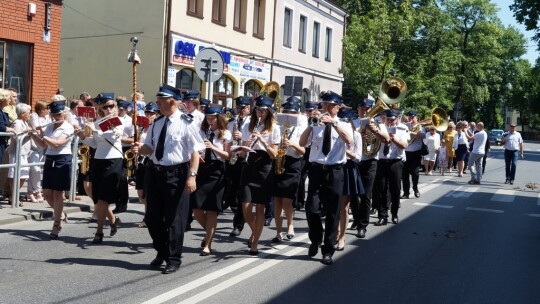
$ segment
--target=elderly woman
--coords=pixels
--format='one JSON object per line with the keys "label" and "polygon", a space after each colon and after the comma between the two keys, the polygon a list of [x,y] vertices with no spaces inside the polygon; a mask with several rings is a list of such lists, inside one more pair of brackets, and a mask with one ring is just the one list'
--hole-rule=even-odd
{"label": "elderly woman", "polygon": [[[42,166],[31,166],[29,169],[29,175],[27,188],[28,198],[31,202],[43,202],[42,189],[41,181],[42,181]],[[44,126],[52,122],[49,114],[49,110],[46,101],[38,101],[34,107],[34,112],[31,113],[28,123],[31,128],[35,129],[41,126]],[[31,143],[30,153],[28,159],[28,163],[34,163],[43,162],[44,160],[45,149],[39,146],[33,141]]]}
{"label": "elderly woman", "polygon": [[31,132],[33,141],[39,146],[46,149],[42,183],[44,196],[47,202],[54,210],[54,223],[53,228],[50,234],[50,239],[57,239],[59,233],[62,229],[62,221],[67,221],[67,216],[63,211],[63,192],[69,190],[71,185],[71,167],[72,159],[71,146],[72,136],[74,132],[73,126],[66,120],[65,104],[53,102],[49,105],[51,118],[55,123],[48,126],[44,130],[39,129],[35,132]]}
{"label": "elderly woman", "polygon": [[[86,137],[84,132],[78,132],[78,136],[88,145],[96,149],[93,161],[91,162],[90,178],[92,185],[92,198],[94,202],[97,219],[97,230],[94,238],[92,242],[96,244],[102,243],[104,235],[103,229],[106,216],[110,222],[110,236],[114,236],[117,232],[118,225],[120,222],[120,218],[114,216],[112,212],[109,208],[109,204],[115,204],[118,200],[118,188],[123,172],[123,156],[121,142],[121,136],[123,132],[123,124],[115,126],[111,125],[103,132],[96,123],[86,123],[86,127],[92,131],[92,137]],[[117,104],[115,101],[113,93],[99,93],[94,100],[98,105],[98,116],[103,119],[116,117],[118,112]]]}
{"label": "elderly woman", "polygon": [[426,171],[425,175],[431,175],[434,168],[436,159],[440,145],[441,139],[440,141],[440,136],[437,132],[434,126],[431,126],[427,128],[429,131],[424,139],[424,143],[428,149],[428,155],[424,156],[424,166]]}
{"label": "elderly woman", "polygon": [[[8,90],[0,89],[0,132],[14,132],[14,129],[10,127],[11,123],[7,114],[3,110],[9,105],[11,98],[11,92]],[[8,136],[2,136],[0,139],[0,163],[3,158],[4,151],[7,145]]]}
{"label": "elderly woman", "polygon": [[[14,130],[15,136],[12,137],[12,144],[8,147],[9,159],[9,164],[19,163],[23,165],[27,164],[30,151],[31,142],[28,133],[30,130],[28,123],[31,107],[25,103],[16,104],[16,109],[17,119],[13,122],[12,126]],[[23,166],[20,171],[19,182],[20,183],[19,187],[22,187],[29,175],[29,168]],[[9,186],[12,190],[15,168],[11,167],[8,172]],[[22,137],[19,159],[17,159],[16,152],[17,145],[15,141],[19,141],[19,137]],[[20,207],[24,207],[24,202],[19,202]],[[18,199],[12,196],[11,200],[15,201]]]}

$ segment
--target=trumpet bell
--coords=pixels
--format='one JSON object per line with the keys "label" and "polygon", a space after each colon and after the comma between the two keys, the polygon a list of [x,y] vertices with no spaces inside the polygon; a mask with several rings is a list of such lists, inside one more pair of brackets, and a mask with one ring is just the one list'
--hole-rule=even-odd
{"label": "trumpet bell", "polygon": [[386,79],[381,83],[379,92],[378,96],[385,104],[390,105],[396,104],[400,102],[400,101],[404,99],[407,93],[407,86],[405,82],[401,79],[396,77],[391,77]]}

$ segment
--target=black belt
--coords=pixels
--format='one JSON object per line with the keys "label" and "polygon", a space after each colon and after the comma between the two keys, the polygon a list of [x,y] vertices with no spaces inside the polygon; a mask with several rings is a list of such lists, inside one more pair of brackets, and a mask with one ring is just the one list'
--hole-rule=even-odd
{"label": "black belt", "polygon": [[515,152],[519,150],[513,150],[506,149],[504,150],[511,152]]}
{"label": "black belt", "polygon": [[343,164],[329,164],[327,165],[314,162],[310,164],[312,165],[311,166],[322,169],[323,170],[338,170],[343,168]]}
{"label": "black belt", "polygon": [[171,171],[181,169],[186,167],[187,166],[187,162],[184,163],[175,165],[166,166],[153,164],[152,163],[152,167],[157,171],[160,172],[167,171]]}
{"label": "black belt", "polygon": [[379,159],[380,161],[389,162],[393,162],[402,161],[402,159]]}

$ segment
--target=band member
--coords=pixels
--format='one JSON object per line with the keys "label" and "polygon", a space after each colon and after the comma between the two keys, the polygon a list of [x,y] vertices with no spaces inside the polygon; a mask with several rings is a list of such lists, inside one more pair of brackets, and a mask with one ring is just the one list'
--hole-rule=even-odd
{"label": "band member", "polygon": [[[344,178],[343,166],[346,162],[346,146],[352,144],[353,140],[350,125],[337,119],[337,113],[342,104],[342,97],[334,92],[329,91],[321,93],[323,108],[323,114],[319,119],[322,124],[308,126],[301,136],[299,145],[304,146],[311,142],[311,148],[309,160],[311,164],[308,174],[309,179],[308,194],[306,204],[306,213],[309,229],[309,237],[311,241],[308,253],[310,257],[316,256],[320,243],[324,242],[321,248],[323,257],[321,262],[327,266],[333,263],[332,257],[335,251],[335,245],[337,237],[337,231],[339,220],[339,215]],[[320,216],[321,208],[321,200],[326,206],[325,228],[323,229],[322,221]]]}
{"label": "band member", "polygon": [[212,102],[209,100],[204,98],[200,98],[199,111],[203,113],[205,113],[205,111],[206,107]]}
{"label": "band member", "polygon": [[199,97],[199,92],[194,90],[187,90],[183,92],[183,103],[187,111],[187,114],[191,115],[193,119],[192,123],[199,127],[206,116],[199,110],[200,102]]}
{"label": "band member", "polygon": [[386,225],[388,221],[388,210],[391,204],[392,223],[399,224],[398,211],[400,202],[401,182],[401,177],[403,168],[403,164],[402,160],[405,155],[404,150],[408,145],[409,136],[407,127],[399,122],[399,117],[400,113],[397,110],[393,109],[387,111],[385,121],[389,136],[389,141],[384,143],[384,148],[379,149],[379,158],[373,193],[373,197],[378,209],[378,221],[375,225],[377,226]]}
{"label": "band member", "polygon": [[39,146],[46,149],[42,183],[43,193],[48,204],[53,208],[54,220],[53,228],[49,236],[52,239],[57,239],[60,232],[63,226],[63,222],[67,221],[67,216],[63,211],[63,192],[69,190],[71,185],[71,168],[72,160],[71,143],[74,130],[73,126],[66,120],[65,104],[54,102],[49,105],[51,118],[55,123],[47,126],[44,130],[38,128],[36,132],[31,132],[33,141]]}
{"label": "band member", "polygon": [[[234,211],[233,224],[233,229],[230,234],[231,237],[235,237],[241,234],[245,224],[245,220],[243,215],[242,202],[239,198],[240,180],[242,169],[245,164],[244,159],[238,152],[234,153],[231,153],[230,160],[226,165],[227,184],[224,197],[225,203]],[[232,145],[241,145],[242,141],[242,130],[247,129],[250,122],[251,107],[250,106],[252,98],[247,96],[240,96],[235,99],[236,110],[237,116],[229,124],[229,128],[228,128],[232,135]]]}
{"label": "band member", "polygon": [[[375,147],[374,140],[381,142],[387,142],[389,138],[385,125],[371,120],[366,126],[360,126],[360,133],[362,137],[362,143],[363,147],[362,151],[361,160],[359,166],[359,171],[364,189],[365,193],[360,195],[360,203],[357,212],[353,207],[353,219],[358,220],[356,237],[364,239],[369,223],[369,218],[374,208],[372,197],[374,182],[377,169],[378,155],[380,147]],[[365,118],[372,108],[374,104],[374,100],[369,98],[365,98],[359,102],[357,109],[360,118]]]}
{"label": "band member", "polygon": [[[286,236],[289,240],[294,238],[293,213],[294,211],[293,204],[300,181],[301,163],[302,157],[305,152],[305,148],[299,145],[299,139],[304,130],[308,126],[301,126],[297,124],[294,126],[282,125],[281,138],[278,154],[276,161],[276,171],[280,170],[284,171],[274,176],[274,215],[276,226],[276,237],[272,238],[272,242],[282,242],[282,224],[283,220],[282,215],[284,209],[287,221],[287,232]],[[296,115],[298,116],[300,108],[300,100],[295,97],[289,97],[286,103],[282,104],[282,113]]]}
{"label": "band member", "polygon": [[[92,131],[92,136],[87,138],[83,128],[78,134],[85,144],[96,149],[94,157],[91,164],[90,178],[92,185],[92,198],[94,203],[97,220],[97,230],[92,243],[97,244],[102,243],[104,235],[103,230],[105,218],[108,218],[110,223],[110,236],[114,236],[117,232],[120,219],[114,216],[112,212],[109,208],[109,204],[115,204],[118,199],[118,187],[123,174],[123,155],[121,145],[121,136],[123,133],[123,125],[112,127],[104,131],[101,130],[96,119],[96,122],[87,122],[86,127]],[[114,98],[114,93],[99,93],[94,100],[98,104],[97,113],[102,121],[116,116],[118,112],[117,104]]]}
{"label": "band member", "polygon": [[163,274],[169,274],[177,271],[181,264],[184,235],[189,208],[189,194],[196,190],[196,179],[200,156],[198,151],[205,149],[206,147],[198,132],[199,126],[193,123],[191,117],[179,111],[179,103],[183,96],[180,90],[164,83],[157,94],[157,102],[162,116],[155,120],[146,137],[143,145],[136,141],[132,146],[133,152],[140,155],[150,155],[147,169],[146,180],[147,205],[146,223],[157,254],[149,266],[160,267],[165,261],[167,265],[162,271]]}
{"label": "band member", "polygon": [[[304,147],[305,152],[302,158],[301,163],[301,168],[300,181],[296,198],[295,207],[296,210],[301,210],[305,205],[305,197],[306,193],[305,188],[305,184],[310,163],[309,162],[310,146],[309,144]],[[316,117],[321,114],[318,109],[318,104],[314,102],[309,101],[305,103],[305,112],[304,114],[306,123],[311,117]],[[307,128],[307,122],[305,127]]]}
{"label": "band member", "polygon": [[[118,110],[118,116],[122,122],[123,128],[123,132],[121,135],[122,150],[123,154],[130,149],[135,131],[132,118],[128,114],[128,107],[133,103],[126,101],[125,97],[119,98],[116,99]],[[112,213],[116,214],[121,213],[126,211],[129,199],[128,183],[127,176],[123,173],[118,187],[119,195],[119,199],[116,203]],[[123,169],[127,168],[127,162],[124,158],[123,165]]]}
{"label": "band member", "polygon": [[[280,133],[279,129],[274,122],[274,115],[272,109],[273,103],[273,99],[262,95],[256,98],[256,107],[251,116],[250,124],[243,129],[243,146],[247,146],[256,151],[246,155],[244,152],[245,161],[248,163],[243,167],[240,184],[240,197],[243,204],[244,217],[252,232],[247,244],[250,248],[249,255],[258,255],[258,244],[264,226],[266,205],[270,202],[272,195],[273,181],[274,173],[272,169],[272,161],[277,155],[277,149],[280,139]],[[255,203],[256,214],[254,218],[252,210]]]}
{"label": "band member", "polygon": [[224,162],[229,159],[230,148],[232,136],[229,130],[227,130],[227,122],[222,113],[222,106],[215,104],[210,104],[205,110],[205,119],[202,123],[201,127],[200,134],[205,140],[206,147],[203,158],[204,162],[200,164],[196,181],[199,188],[191,194],[190,199],[195,218],[206,232],[206,235],[201,244],[202,250],[200,256],[208,256],[211,252],[211,247],[217,224],[217,214],[223,211],[223,197],[225,186],[225,167]]}
{"label": "band member", "polygon": [[410,137],[411,139],[406,149],[405,148],[406,159],[404,163],[402,180],[403,184],[403,194],[400,199],[409,199],[410,184],[409,175],[411,176],[412,184],[412,188],[414,192],[414,196],[419,199],[420,193],[418,187],[420,169],[422,165],[422,156],[421,151],[423,140],[425,137],[425,131],[419,123],[418,120],[418,111],[411,110],[407,114],[409,122],[408,125]]}
{"label": "band member", "polygon": [[345,247],[345,234],[349,220],[349,215],[348,211],[352,201],[358,204],[358,197],[365,192],[358,169],[358,165],[361,159],[362,151],[362,139],[360,134],[356,131],[352,120],[354,119],[355,114],[352,109],[348,110],[341,108],[338,114],[339,119],[349,124],[353,135],[353,140],[352,144],[348,145],[346,150],[347,160],[343,169],[344,173],[344,185],[339,222],[339,229],[337,239],[337,251],[343,251]]}
{"label": "band member", "polygon": [[[140,202],[144,204],[145,215],[146,215],[147,207],[146,194],[144,190],[146,168],[147,162],[147,157],[143,156],[138,156],[138,164],[137,169],[135,173],[135,178],[137,194]],[[140,141],[144,142],[148,132],[148,130],[155,120],[159,115],[159,108],[155,102],[151,102],[146,104],[144,114],[149,120],[149,126],[141,129],[140,136]],[[143,219],[138,225],[139,228],[145,228],[147,227],[143,216]]]}

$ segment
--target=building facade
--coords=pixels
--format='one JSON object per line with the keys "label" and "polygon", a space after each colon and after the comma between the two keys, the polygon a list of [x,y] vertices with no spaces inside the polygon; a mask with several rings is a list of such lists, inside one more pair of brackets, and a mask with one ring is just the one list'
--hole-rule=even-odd
{"label": "building facade", "polygon": [[49,100],[56,92],[58,88],[60,40],[61,31],[62,5],[62,0],[37,1],[4,0],[0,2],[0,11],[4,13],[0,21],[0,88],[13,88],[19,93],[19,102],[31,104],[38,100]]}

